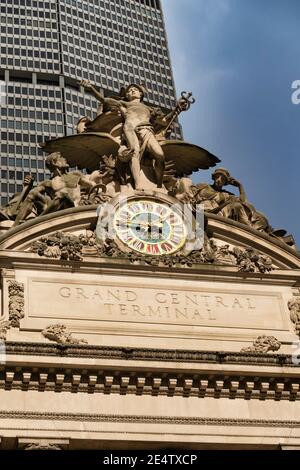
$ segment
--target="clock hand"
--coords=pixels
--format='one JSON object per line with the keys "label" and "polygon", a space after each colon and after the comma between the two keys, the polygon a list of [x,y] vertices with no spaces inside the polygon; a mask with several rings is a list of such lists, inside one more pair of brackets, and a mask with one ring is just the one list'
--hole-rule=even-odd
{"label": "clock hand", "polygon": [[139,226],[144,227],[148,227],[149,225],[149,223],[147,222],[140,221],[142,222],[128,222],[128,225],[131,226],[135,226],[135,227]]}

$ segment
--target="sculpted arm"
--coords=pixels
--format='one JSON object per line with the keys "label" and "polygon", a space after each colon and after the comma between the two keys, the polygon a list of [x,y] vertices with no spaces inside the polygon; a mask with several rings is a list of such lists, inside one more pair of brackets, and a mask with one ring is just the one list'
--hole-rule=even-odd
{"label": "sculpted arm", "polygon": [[168,114],[164,114],[161,110],[157,108],[158,109],[153,110],[153,116],[155,123],[165,127],[172,123],[181,112],[186,110],[189,109],[189,102],[185,99],[182,98],[178,100],[178,101],[175,108],[169,113]]}
{"label": "sculpted arm", "polygon": [[81,80],[80,83],[80,85],[90,92],[103,104],[104,104],[105,100],[104,96],[91,84],[89,80]]}
{"label": "sculpted arm", "polygon": [[126,107],[128,103],[124,101],[115,99],[110,97],[106,98],[87,80],[82,80],[79,84],[85,88],[85,89],[89,91],[103,104],[105,103],[111,106],[118,106],[116,107],[124,106]]}
{"label": "sculpted arm", "polygon": [[247,197],[243,186],[240,182],[233,178],[232,177],[228,183],[238,188],[239,190],[240,196],[240,200],[243,202],[247,202]]}
{"label": "sculpted arm", "polygon": [[48,188],[52,188],[52,182],[49,180],[47,180],[41,183],[29,192],[28,198],[30,201],[34,201],[35,199],[39,199],[43,202],[47,202],[48,200],[48,198],[42,194]]}
{"label": "sculpted arm", "polygon": [[95,172],[94,172],[90,175],[84,175],[81,177],[79,182],[80,186],[90,189],[96,185],[97,183],[93,180],[95,180],[94,173],[97,173]]}
{"label": "sculpted arm", "polygon": [[18,225],[21,221],[26,219],[26,218],[31,212],[34,206],[35,201],[40,200],[43,204],[45,208],[50,199],[42,193],[48,188],[52,188],[52,182],[48,179],[40,184],[30,191],[26,198],[21,205],[19,210],[15,221],[14,226]]}

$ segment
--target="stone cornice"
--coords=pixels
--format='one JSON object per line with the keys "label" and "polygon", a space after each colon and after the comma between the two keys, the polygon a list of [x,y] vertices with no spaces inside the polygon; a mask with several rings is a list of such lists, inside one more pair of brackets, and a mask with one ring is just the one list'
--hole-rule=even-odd
{"label": "stone cornice", "polygon": [[138,349],[103,347],[95,347],[84,345],[69,346],[52,344],[16,343],[6,343],[6,364],[0,367],[0,389],[9,390],[21,390],[25,392],[29,390],[78,393],[91,393],[129,395],[174,396],[204,398],[204,397],[252,400],[283,400],[294,401],[300,399],[300,380],[297,366],[293,365],[291,356],[280,354],[229,353],[221,352],[167,350],[151,349]]}
{"label": "stone cornice", "polygon": [[99,369],[88,370],[88,366],[82,370],[70,367],[63,367],[57,363],[56,367],[47,367],[43,365],[31,368],[27,365],[14,367],[9,365],[0,369],[0,389],[8,391],[19,390],[24,392],[31,391],[64,393],[113,394],[122,395],[180,397],[209,398],[217,399],[221,398],[251,400],[272,400],[279,401],[284,400],[293,401],[300,400],[300,381],[298,377],[293,378],[260,374],[254,377],[246,374],[229,376],[226,372],[222,374],[200,373],[170,371],[134,371],[129,367],[123,371],[115,367],[109,370]]}
{"label": "stone cornice", "polygon": [[130,276],[141,276],[154,277],[158,276],[170,278],[186,278],[194,280],[206,280],[213,276],[213,281],[230,282],[234,281],[238,282],[243,279],[251,279],[251,282],[260,284],[264,283],[272,285],[280,285],[285,284],[288,286],[295,287],[300,285],[300,269],[281,270],[277,269],[273,271],[264,274],[256,272],[239,272],[237,266],[232,266],[213,264],[207,264],[195,265],[183,268],[178,266],[172,268],[165,266],[154,266],[130,264],[126,259],[116,258],[84,258],[83,261],[64,261],[50,258],[44,259],[33,253],[12,251],[4,250],[0,251],[0,264],[3,269],[33,269],[36,271],[45,271],[45,262],[47,265],[47,271],[57,271],[72,272],[75,270],[83,273],[100,274],[98,273],[112,274],[121,273]]}
{"label": "stone cornice", "polygon": [[266,233],[245,225],[233,220],[229,219],[225,219],[224,217],[214,214],[206,213],[208,220],[209,225],[211,228],[216,230],[220,233],[225,233],[227,229],[223,230],[225,225],[232,228],[231,233],[235,232],[238,239],[239,234],[243,232],[247,233],[258,239],[268,242],[272,242],[276,246],[283,249],[289,253],[293,256],[296,256],[300,261],[300,251],[289,246],[275,237],[271,237]]}

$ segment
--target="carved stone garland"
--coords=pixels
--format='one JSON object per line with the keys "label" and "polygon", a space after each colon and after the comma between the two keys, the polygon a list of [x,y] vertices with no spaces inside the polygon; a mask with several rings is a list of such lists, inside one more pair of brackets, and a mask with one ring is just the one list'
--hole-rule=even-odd
{"label": "carved stone garland", "polygon": [[211,240],[207,239],[202,250],[192,251],[187,257],[179,253],[157,257],[148,255],[142,255],[132,251],[128,253],[120,250],[116,243],[112,240],[107,239],[103,244],[99,244],[96,239],[95,234],[77,236],[66,233],[60,233],[58,232],[50,236],[45,236],[32,244],[31,251],[36,253],[41,256],[69,261],[81,261],[84,256],[89,256],[93,255],[101,257],[122,258],[128,259],[129,262],[137,264],[141,263],[151,265],[177,266],[190,267],[196,264],[217,264],[237,266],[239,271],[244,272],[259,272],[263,273],[271,271],[274,267],[271,258],[263,255],[251,248],[242,249],[240,248],[230,248],[227,244],[219,247]]}

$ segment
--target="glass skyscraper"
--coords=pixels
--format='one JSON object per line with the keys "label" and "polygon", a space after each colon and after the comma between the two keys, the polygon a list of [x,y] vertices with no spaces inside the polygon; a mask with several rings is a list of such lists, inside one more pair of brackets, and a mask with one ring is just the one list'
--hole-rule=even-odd
{"label": "glass skyscraper", "polygon": [[[106,96],[118,93],[121,86],[134,82],[145,84],[148,91],[146,102],[167,111],[175,106],[176,98],[161,4],[160,0],[0,0],[1,28],[0,84],[1,126],[1,204],[5,204],[14,193],[21,190],[24,176],[29,173],[34,174],[37,183],[50,175],[45,168],[44,155],[38,144],[48,139],[74,133],[78,119],[83,116],[95,117],[98,105],[96,99],[85,92],[78,84],[80,79],[88,79],[99,87]],[[175,135],[180,136],[180,126],[176,124]]]}

